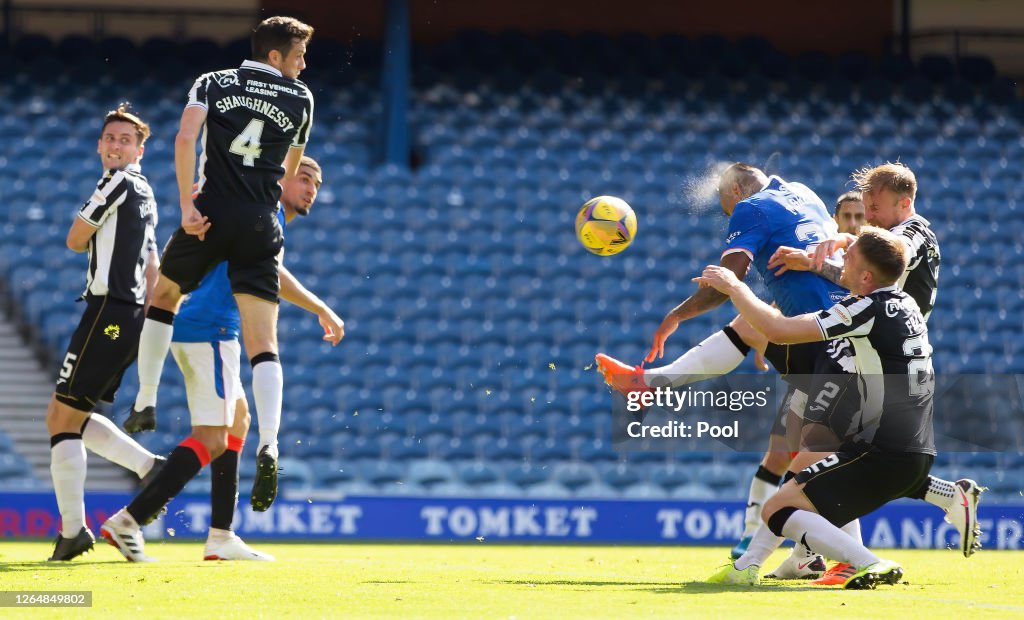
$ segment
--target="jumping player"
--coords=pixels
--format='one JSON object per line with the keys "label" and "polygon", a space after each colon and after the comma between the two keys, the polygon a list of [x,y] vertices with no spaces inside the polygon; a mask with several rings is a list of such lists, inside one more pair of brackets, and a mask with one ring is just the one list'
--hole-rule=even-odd
{"label": "jumping player", "polygon": [[[200,75],[189,92],[175,144],[175,160],[181,211],[181,226],[165,248],[161,273],[141,335],[138,369],[141,388],[124,427],[131,433],[155,428],[157,386],[173,334],[173,322],[183,294],[193,292],[208,272],[226,259],[229,280],[242,318],[242,335],[253,371],[253,394],[262,432],[257,461],[257,480],[265,481],[256,491],[253,504],[260,511],[269,507],[277,493],[277,434],[280,424],[283,382],[276,334],[279,285],[278,267],[283,238],[277,215],[281,179],[296,176],[312,124],[313,98],[307,87],[296,78],[305,67],[304,54],[314,29],[290,17],[271,17],[258,24],[252,35],[253,60],[244,61],[240,67]],[[198,196],[192,199],[195,176],[195,145],[202,133],[203,152],[199,161]]]}
{"label": "jumping player", "polygon": [[[176,319],[171,351],[184,376],[194,432],[176,450],[191,450],[200,457],[200,468],[207,463],[203,455],[208,456],[211,469],[211,514],[209,535],[204,550],[205,560],[274,560],[272,556],[252,549],[230,530],[237,498],[239,457],[249,427],[250,415],[239,377],[239,313],[232,296],[226,266],[223,262],[209,274],[195,291],[184,301]],[[200,470],[176,472],[167,467],[132,503],[105,523],[101,533],[131,561],[145,561],[144,542],[137,526],[150,520]],[[311,158],[304,155],[297,175],[283,182],[281,202],[282,225],[310,213],[322,180],[320,166]],[[281,297],[317,315],[324,330],[324,339],[336,345],[344,335],[343,322],[324,302],[304,288],[282,264],[281,268]]]}

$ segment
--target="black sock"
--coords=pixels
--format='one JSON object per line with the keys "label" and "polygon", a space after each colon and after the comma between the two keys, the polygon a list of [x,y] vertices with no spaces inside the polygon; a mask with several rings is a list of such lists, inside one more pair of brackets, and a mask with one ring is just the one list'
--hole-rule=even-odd
{"label": "black sock", "polygon": [[240,451],[231,449],[227,449],[221,456],[211,462],[211,510],[210,527],[225,530],[231,530],[234,509],[237,503],[239,482],[238,475]]}
{"label": "black sock", "polygon": [[764,481],[770,484],[778,486],[782,477],[779,475],[774,474],[768,470],[763,466],[760,465],[754,477]]}
{"label": "black sock", "polygon": [[203,466],[209,463],[209,454],[206,448],[198,441],[190,437],[173,449],[163,468],[157,475],[132,501],[127,507],[127,511],[140,526],[152,522],[166,504],[182,490],[189,481],[197,475]]}

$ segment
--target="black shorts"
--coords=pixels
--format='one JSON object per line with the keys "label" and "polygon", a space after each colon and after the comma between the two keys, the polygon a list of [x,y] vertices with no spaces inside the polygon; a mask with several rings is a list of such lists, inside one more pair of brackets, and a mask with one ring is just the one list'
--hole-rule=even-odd
{"label": "black shorts", "polygon": [[100,400],[112,402],[125,370],[136,360],[139,339],[144,321],[143,306],[103,296],[87,296],[86,307],[79,324],[72,336],[66,354],[61,363],[56,383],[55,396],[58,401],[77,410],[90,412]]}
{"label": "black shorts", "polygon": [[792,385],[796,385],[800,389],[806,393],[810,390],[810,377],[814,374],[821,355],[826,351],[827,343],[823,342],[806,343],[783,345],[768,342],[764,355],[765,359]]}
{"label": "black shorts", "polygon": [[920,487],[930,470],[934,456],[929,454],[906,452],[887,452],[865,443],[846,443],[837,452],[800,471],[795,478],[797,484],[804,484],[803,491],[819,513],[833,524],[840,527],[853,520],[870,513],[892,500],[908,496]]}
{"label": "black shorts", "polygon": [[183,293],[194,291],[207,273],[223,261],[228,262],[228,274],[233,293],[251,295],[276,303],[280,289],[278,269],[279,265],[278,255],[283,246],[283,233],[278,220],[277,205],[241,204],[200,194],[195,201],[197,209],[208,218],[211,225],[203,241],[179,228],[165,247],[160,272],[178,285]]}

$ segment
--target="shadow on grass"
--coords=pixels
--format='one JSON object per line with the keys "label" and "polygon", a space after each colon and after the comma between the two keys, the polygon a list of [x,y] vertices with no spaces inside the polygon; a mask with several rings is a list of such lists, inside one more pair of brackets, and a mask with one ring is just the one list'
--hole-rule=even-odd
{"label": "shadow on grass", "polygon": [[51,562],[44,559],[42,560],[30,562],[21,561],[17,562],[4,562],[0,558],[0,573],[9,572],[19,572],[49,570],[60,570],[67,571],[69,568],[111,564],[111,561],[82,561],[78,560],[69,562]]}
{"label": "shadow on grass", "polygon": [[497,585],[510,585],[544,587],[564,587],[572,589],[590,589],[606,587],[623,588],[659,594],[708,594],[731,593],[743,591],[780,592],[793,592],[802,591],[823,592],[835,589],[773,581],[763,582],[758,586],[745,586],[726,584],[713,584],[700,581],[686,582],[675,584],[656,581],[608,580],[599,581],[593,580],[567,580],[517,579],[494,581],[490,582]]}

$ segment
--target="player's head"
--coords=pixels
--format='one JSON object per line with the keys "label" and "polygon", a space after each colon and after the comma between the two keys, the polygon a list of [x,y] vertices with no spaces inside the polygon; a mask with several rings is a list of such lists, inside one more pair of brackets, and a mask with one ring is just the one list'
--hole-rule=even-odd
{"label": "player's head", "polygon": [[840,233],[846,233],[857,235],[865,222],[865,208],[860,191],[854,190],[843,194],[837,199],[834,216],[836,222]]}
{"label": "player's head", "polygon": [[303,156],[298,170],[295,176],[281,182],[282,189],[281,202],[285,210],[286,221],[290,220],[297,215],[303,216],[308,215],[318,194],[318,190],[322,183],[322,174],[320,166],[312,157]]}
{"label": "player's head", "polygon": [[292,17],[276,16],[265,19],[254,29],[251,40],[253,60],[266,63],[278,69],[285,77],[296,79],[306,66],[304,57],[307,45],[315,30],[310,26]]}
{"label": "player's head", "polygon": [[897,282],[906,268],[908,259],[905,244],[894,234],[887,230],[872,226],[863,226],[856,242],[851,245],[845,258],[840,283],[855,294],[865,295],[876,289],[891,285]]}
{"label": "player's head", "polygon": [[144,151],[144,143],[151,133],[150,127],[135,114],[130,111],[130,105],[126,102],[120,104],[115,110],[109,111],[105,117],[98,143],[97,151],[100,156],[105,169],[120,169],[130,164],[138,162],[142,158]]}
{"label": "player's head", "polygon": [[754,166],[743,163],[734,163],[724,170],[720,178],[718,188],[719,198],[722,208],[726,215],[731,215],[737,203],[760,191],[767,184],[768,179],[764,172]]}
{"label": "player's head", "polygon": [[915,213],[914,207],[917,185],[913,171],[903,164],[890,162],[871,168],[864,168],[853,173],[852,178],[858,190],[862,191],[862,198],[865,209],[866,221],[871,225],[889,229],[895,226]]}

